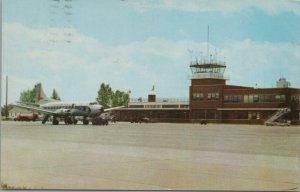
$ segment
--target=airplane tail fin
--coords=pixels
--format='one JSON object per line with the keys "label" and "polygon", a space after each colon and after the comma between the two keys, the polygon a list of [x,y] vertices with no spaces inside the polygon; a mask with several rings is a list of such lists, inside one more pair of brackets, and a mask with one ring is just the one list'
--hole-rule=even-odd
{"label": "airplane tail fin", "polygon": [[51,102],[57,101],[59,100],[55,100],[47,97],[45,93],[42,88],[42,84],[40,83],[37,84],[37,89],[36,89],[37,91],[35,101],[36,104],[43,104]]}

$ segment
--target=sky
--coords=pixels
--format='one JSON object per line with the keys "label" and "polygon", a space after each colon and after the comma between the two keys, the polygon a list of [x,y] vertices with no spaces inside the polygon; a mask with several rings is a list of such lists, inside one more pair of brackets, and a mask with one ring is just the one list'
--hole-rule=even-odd
{"label": "sky", "polygon": [[[287,79],[293,87],[300,88],[300,1],[292,0],[143,0],[2,0],[2,85],[1,89],[2,105],[5,101],[5,76],[9,78],[8,103],[19,101],[20,92],[33,88],[35,84],[41,82],[45,92],[49,97],[55,88],[63,101],[94,101],[97,96],[101,83],[110,84],[113,90],[130,91],[130,98],[146,97],[154,85],[157,98],[188,98],[191,72],[189,67],[191,60],[199,59],[207,54],[207,45],[214,58],[226,62],[227,67],[224,75],[230,78],[226,84],[265,88],[276,87],[276,81],[283,77]],[[207,37],[209,25],[209,41]]]}

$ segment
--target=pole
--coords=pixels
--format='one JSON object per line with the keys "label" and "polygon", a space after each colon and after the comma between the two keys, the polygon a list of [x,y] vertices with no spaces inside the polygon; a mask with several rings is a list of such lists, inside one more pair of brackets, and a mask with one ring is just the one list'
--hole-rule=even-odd
{"label": "pole", "polygon": [[8,76],[6,76],[6,102],[5,111],[6,119],[8,119]]}
{"label": "pole", "polygon": [[207,35],[207,57],[210,57],[209,52],[209,26],[208,24]]}

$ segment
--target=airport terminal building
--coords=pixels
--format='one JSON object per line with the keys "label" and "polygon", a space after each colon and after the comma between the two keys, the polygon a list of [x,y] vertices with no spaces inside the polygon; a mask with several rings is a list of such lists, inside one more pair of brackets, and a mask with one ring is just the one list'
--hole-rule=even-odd
{"label": "airport terminal building", "polygon": [[291,120],[293,124],[299,124],[300,94],[300,89],[290,87],[290,83],[283,78],[279,79],[276,88],[257,88],[233,85],[227,85],[225,81],[229,80],[224,75],[226,67],[225,63],[212,60],[207,61],[203,60],[189,63],[192,72],[191,78],[191,84],[189,88],[189,98],[185,99],[156,99],[155,93],[150,93],[147,99],[131,99],[127,108],[118,109],[115,113],[120,120],[130,120],[141,117],[147,117],[159,122],[196,122],[202,120],[207,120],[208,122],[231,123],[263,124],[269,118],[277,111],[283,108],[290,108],[291,112],[283,116],[283,118]]}

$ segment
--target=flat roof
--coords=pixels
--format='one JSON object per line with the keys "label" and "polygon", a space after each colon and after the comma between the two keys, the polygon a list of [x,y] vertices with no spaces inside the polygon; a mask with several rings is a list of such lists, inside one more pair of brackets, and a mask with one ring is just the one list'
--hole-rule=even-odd
{"label": "flat roof", "polygon": [[262,110],[271,111],[283,109],[284,108],[218,108],[216,109],[221,111],[232,110]]}
{"label": "flat roof", "polygon": [[144,106],[149,105],[189,105],[189,101],[180,101],[176,102],[131,102],[127,105],[146,105]]}
{"label": "flat roof", "polygon": [[161,110],[165,111],[176,110],[184,111],[184,110],[188,111],[191,109],[187,108],[119,108],[121,109],[116,109],[117,112],[117,110],[122,111],[126,111],[130,110],[128,111],[135,110],[140,110],[138,111],[147,110],[159,110],[163,111]]}
{"label": "flat roof", "polygon": [[204,64],[196,63],[195,64],[191,64],[190,67],[203,68],[226,68],[226,65],[224,65],[220,63],[221,64],[217,63],[208,63]]}

